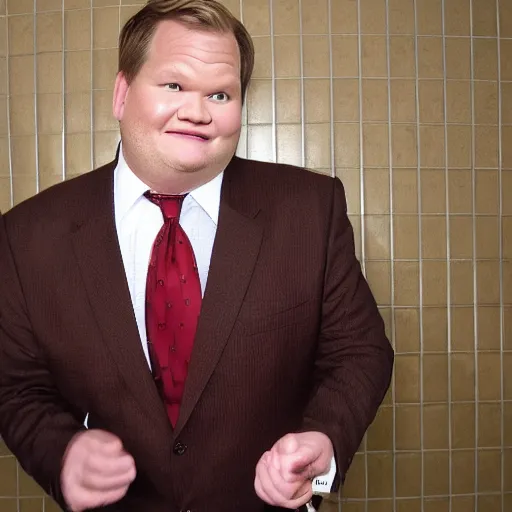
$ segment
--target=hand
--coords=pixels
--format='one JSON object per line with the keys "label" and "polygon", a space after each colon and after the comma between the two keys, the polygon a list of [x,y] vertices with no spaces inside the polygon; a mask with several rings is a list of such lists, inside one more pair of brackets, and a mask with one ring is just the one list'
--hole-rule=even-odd
{"label": "hand", "polygon": [[87,430],[76,435],[70,442],[64,456],[61,474],[61,485],[63,494],[67,504],[74,512],[81,512],[87,509],[99,507],[117,502],[125,495],[131,482],[135,479],[136,471],[134,459],[124,450],[121,440],[111,433],[100,430]]}
{"label": "hand", "polygon": [[271,449],[263,454],[256,467],[255,489],[258,496],[268,504],[279,507],[295,509],[307,503],[312,498],[312,480],[317,476],[328,472],[333,454],[332,443],[325,434],[318,432],[303,432],[305,433],[288,434],[277,441]]}

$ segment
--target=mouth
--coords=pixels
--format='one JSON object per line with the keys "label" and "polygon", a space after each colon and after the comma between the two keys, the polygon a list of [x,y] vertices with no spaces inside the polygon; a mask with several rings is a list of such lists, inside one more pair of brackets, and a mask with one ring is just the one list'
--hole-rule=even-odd
{"label": "mouth", "polygon": [[197,140],[208,141],[209,137],[199,132],[191,131],[181,131],[175,130],[177,131],[167,131],[166,134],[175,135],[191,138]]}

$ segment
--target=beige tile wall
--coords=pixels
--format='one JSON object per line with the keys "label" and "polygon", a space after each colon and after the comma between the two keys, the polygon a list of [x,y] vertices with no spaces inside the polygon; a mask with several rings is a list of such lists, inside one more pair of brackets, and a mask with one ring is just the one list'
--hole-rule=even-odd
{"label": "beige tile wall", "polygon": [[[347,189],[349,211],[355,230],[358,254],[379,303],[397,354],[393,387],[355,458],[339,500],[333,495],[324,510],[351,512],[511,512],[512,504],[512,0],[224,0],[253,34],[257,53],[256,67],[248,98],[239,153],[252,158],[305,165],[317,171],[342,177]],[[111,159],[119,136],[110,109],[119,27],[143,2],[132,0],[0,0],[0,209],[5,210],[49,186]],[[55,511],[6,450],[0,446],[0,511]]]}

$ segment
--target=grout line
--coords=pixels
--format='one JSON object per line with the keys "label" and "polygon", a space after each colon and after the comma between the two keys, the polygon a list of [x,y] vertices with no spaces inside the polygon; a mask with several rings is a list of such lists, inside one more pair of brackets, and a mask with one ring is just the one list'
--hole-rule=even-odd
{"label": "grout line", "polygon": [[361,23],[361,0],[357,0],[358,34],[357,33],[358,43],[358,63],[359,73],[358,77],[359,111],[359,128],[360,174],[360,232],[361,254],[360,261],[363,274],[366,274],[366,252],[364,232],[365,232],[365,198],[364,175],[364,157],[363,144],[364,140],[363,129],[363,118],[362,95],[362,46]]}
{"label": "grout line", "polygon": [[[386,21],[387,87],[388,125],[388,150],[389,172],[389,185],[390,207],[389,224],[390,234],[389,238],[391,295],[390,294],[391,310],[391,338],[393,345],[396,345],[395,341],[396,337],[395,314],[395,281],[394,264],[395,260],[394,249],[394,213],[393,190],[394,179],[393,168],[393,152],[392,137],[393,129],[391,117],[392,106],[391,93],[391,69],[390,46],[389,17],[389,0],[386,0]],[[396,479],[397,465],[396,457],[393,457],[393,470],[392,481],[393,489],[392,502],[394,511],[396,508],[397,483]],[[392,442],[393,452],[396,452],[396,410],[393,406],[392,413]],[[395,372],[392,373],[392,403],[396,404],[396,383]]]}
{"label": "grout line", "polygon": [[91,28],[90,41],[90,72],[91,70],[90,79],[90,85],[91,89],[90,100],[90,164],[89,168],[91,169],[95,168],[94,161],[94,96],[93,82],[94,74],[93,76],[94,62],[94,21],[92,0],[90,0],[90,24]]}
{"label": "grout line", "polygon": [[301,166],[305,167],[306,160],[305,155],[305,98],[304,75],[304,60],[303,37],[303,29],[302,6],[302,0],[298,0],[299,6],[299,41],[300,63],[300,94],[301,126]]}
{"label": "grout line", "polygon": [[66,32],[65,27],[65,13],[64,4],[65,0],[62,0],[61,6],[62,10],[62,134],[61,138],[62,178],[63,182],[66,178],[66,158],[67,154],[66,149],[66,130],[67,126],[66,121],[66,112],[67,108],[66,95],[66,85],[65,72],[66,68],[65,57],[66,56],[65,51],[66,44],[65,43]]}
{"label": "grout line", "polygon": [[327,0],[328,4],[328,24],[329,46],[329,67],[330,73],[329,82],[330,104],[330,148],[331,170],[331,176],[336,178],[335,157],[335,144],[334,121],[334,91],[333,76],[334,72],[333,65],[333,54],[332,31],[332,18],[331,14],[332,10],[332,0]]}
{"label": "grout line", "polygon": [[500,309],[500,367],[501,421],[500,429],[501,449],[501,511],[505,512],[505,457],[504,453],[505,439],[505,411],[504,398],[505,394],[504,379],[504,313],[504,295],[503,284],[504,276],[503,263],[504,259],[503,248],[503,188],[502,179],[503,173],[502,169],[503,165],[502,118],[502,96],[501,73],[500,8],[500,0],[496,0],[497,46],[497,54],[498,120],[498,174],[499,204],[498,221],[499,243],[499,278],[500,286],[499,291]]}
{"label": "grout line", "polygon": [[420,395],[420,439],[421,473],[421,498],[420,511],[424,512],[425,477],[424,442],[424,398],[423,375],[424,349],[423,308],[423,267],[422,244],[422,208],[421,185],[421,145],[419,87],[419,79],[418,66],[419,62],[418,53],[418,17],[417,0],[413,0],[414,4],[414,23],[415,31],[414,42],[415,64],[415,99],[416,121],[417,149],[417,185],[418,217],[418,235],[419,297],[418,309],[419,313],[420,357],[419,373]]}
{"label": "grout line", "polygon": [[33,1],[33,26],[34,34],[33,38],[34,58],[34,107],[34,120],[35,142],[35,152],[36,190],[36,194],[40,191],[39,158],[39,140],[38,117],[38,98],[37,75],[38,68],[37,61],[38,54],[37,53],[37,33],[36,10],[36,0]]}
{"label": "grout line", "polygon": [[272,86],[272,154],[273,162],[277,162],[277,143],[276,108],[276,85],[275,62],[274,32],[273,4],[273,0],[269,0],[269,10],[270,32],[271,54],[271,64]]}
{"label": "grout line", "polygon": [[453,469],[452,452],[453,447],[452,432],[452,340],[451,332],[452,330],[451,276],[450,213],[449,186],[449,173],[448,169],[449,155],[448,147],[447,98],[447,78],[445,22],[445,0],[442,0],[441,6],[442,12],[442,37],[443,87],[444,134],[445,156],[445,192],[446,226],[446,260],[447,300],[447,347],[448,395],[447,399],[448,407],[448,446],[449,454],[448,461],[449,465],[448,482],[449,506],[449,512],[452,512],[452,473]]}
{"label": "grout line", "polygon": [[10,197],[10,207],[14,207],[14,179],[12,155],[11,121],[10,108],[10,98],[11,86],[9,77],[10,75],[10,54],[9,21],[6,15],[6,63],[7,85],[7,90],[8,94],[6,107],[7,111],[7,136],[8,138],[7,143],[8,155],[9,175]]}
{"label": "grout line", "polygon": [[[472,176],[472,251],[473,277],[473,316],[474,340],[475,394],[475,414],[474,477],[474,491],[476,496],[478,493],[478,442],[479,430],[478,426],[479,416],[478,387],[479,389],[478,366],[478,311],[477,304],[478,300],[477,277],[476,246],[476,173],[475,169],[476,159],[475,142],[476,138],[475,131],[475,106],[474,75],[474,53],[473,26],[473,0],[470,0],[469,8],[470,10],[470,82],[471,112],[472,162],[471,168]],[[478,502],[475,498],[474,511],[478,512]]]}

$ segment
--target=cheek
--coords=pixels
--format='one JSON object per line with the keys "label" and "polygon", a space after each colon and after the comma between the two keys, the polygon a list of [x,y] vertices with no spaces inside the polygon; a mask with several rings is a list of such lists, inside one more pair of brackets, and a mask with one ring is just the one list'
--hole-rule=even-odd
{"label": "cheek", "polygon": [[137,119],[141,122],[149,124],[159,124],[166,123],[171,115],[175,112],[176,108],[167,98],[165,100],[151,95],[138,95],[138,97],[132,99],[130,105],[131,115],[133,119]]}
{"label": "cheek", "polygon": [[223,112],[219,112],[216,116],[216,124],[218,128],[220,135],[227,137],[234,136],[238,134],[241,128],[241,124],[242,118],[241,108],[238,106],[234,108],[227,109]]}

